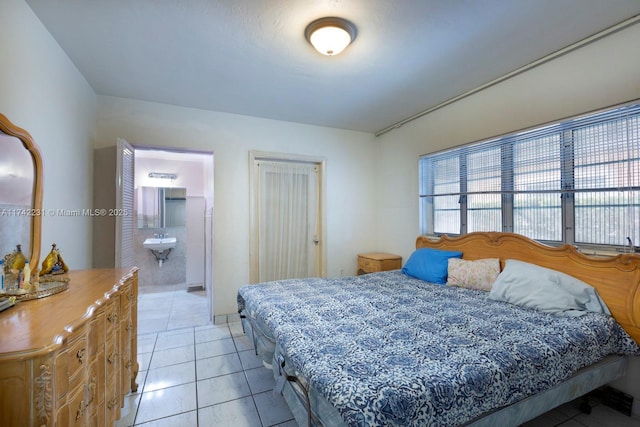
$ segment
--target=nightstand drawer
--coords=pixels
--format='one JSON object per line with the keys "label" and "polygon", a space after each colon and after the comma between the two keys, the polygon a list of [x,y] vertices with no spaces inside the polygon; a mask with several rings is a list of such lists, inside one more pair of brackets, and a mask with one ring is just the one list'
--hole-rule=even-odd
{"label": "nightstand drawer", "polygon": [[397,255],[385,253],[367,253],[358,255],[358,275],[369,273],[393,270],[401,268],[402,258]]}

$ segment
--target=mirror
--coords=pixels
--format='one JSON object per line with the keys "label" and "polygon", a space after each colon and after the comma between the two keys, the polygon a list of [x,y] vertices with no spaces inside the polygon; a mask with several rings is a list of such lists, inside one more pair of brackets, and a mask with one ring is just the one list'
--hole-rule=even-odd
{"label": "mirror", "polygon": [[42,158],[39,150],[30,134],[25,130],[16,126],[5,116],[0,113],[0,258],[16,249],[16,245],[20,244],[24,256],[29,259],[35,274],[39,266],[42,204]]}
{"label": "mirror", "polygon": [[137,213],[137,220],[138,228],[160,228],[186,226],[186,188],[176,187],[139,187],[137,191],[136,205],[133,207]]}

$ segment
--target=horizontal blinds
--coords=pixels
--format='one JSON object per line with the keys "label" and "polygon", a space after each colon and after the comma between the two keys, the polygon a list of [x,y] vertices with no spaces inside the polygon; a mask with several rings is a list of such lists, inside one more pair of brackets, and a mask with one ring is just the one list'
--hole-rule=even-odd
{"label": "horizontal blinds", "polygon": [[[542,240],[563,240],[563,221],[575,222],[575,241],[602,244],[619,244],[623,233],[630,234],[629,239],[640,240],[638,233],[640,219],[640,104],[633,104],[603,112],[567,120],[539,128],[420,157],[420,185],[421,209],[426,210],[421,216],[423,221],[434,221],[429,226],[421,225],[421,229],[437,232],[460,233],[475,231],[512,231]],[[569,217],[563,210],[572,209]],[[619,231],[611,232],[612,227]]]}
{"label": "horizontal blinds", "polygon": [[[609,112],[508,136],[495,140],[478,143],[432,155],[425,155],[420,157],[421,173],[420,197],[439,195],[504,194],[531,193],[571,193],[587,191],[607,191],[625,188],[640,188],[640,103]],[[503,166],[513,169],[513,186],[505,188],[501,179]],[[460,187],[460,169],[456,162],[466,164],[469,184],[463,192]],[[562,183],[566,167],[573,169],[575,164],[576,184]],[[426,174],[433,174],[434,187],[425,186]],[[567,152],[566,144],[573,144],[573,151]]]}

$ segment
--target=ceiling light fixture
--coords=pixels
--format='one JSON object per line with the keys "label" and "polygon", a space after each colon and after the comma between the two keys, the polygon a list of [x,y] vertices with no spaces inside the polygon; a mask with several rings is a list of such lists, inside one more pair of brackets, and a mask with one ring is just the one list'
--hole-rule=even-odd
{"label": "ceiling light fixture", "polygon": [[177,179],[177,175],[172,173],[151,172],[148,174],[149,178],[168,179],[173,180]]}
{"label": "ceiling light fixture", "polygon": [[355,39],[357,31],[354,24],[342,18],[334,17],[325,17],[312,22],[306,27],[305,36],[311,45],[320,53],[324,55],[331,56],[337,55],[341,52]]}

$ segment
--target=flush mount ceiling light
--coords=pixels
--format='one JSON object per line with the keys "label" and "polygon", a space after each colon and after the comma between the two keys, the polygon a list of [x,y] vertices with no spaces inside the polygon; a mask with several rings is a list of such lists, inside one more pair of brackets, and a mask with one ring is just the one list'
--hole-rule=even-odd
{"label": "flush mount ceiling light", "polygon": [[305,31],[305,37],[316,50],[323,55],[332,56],[336,55],[343,51],[355,38],[357,32],[354,24],[342,18],[334,17],[325,17],[314,21],[309,24]]}

